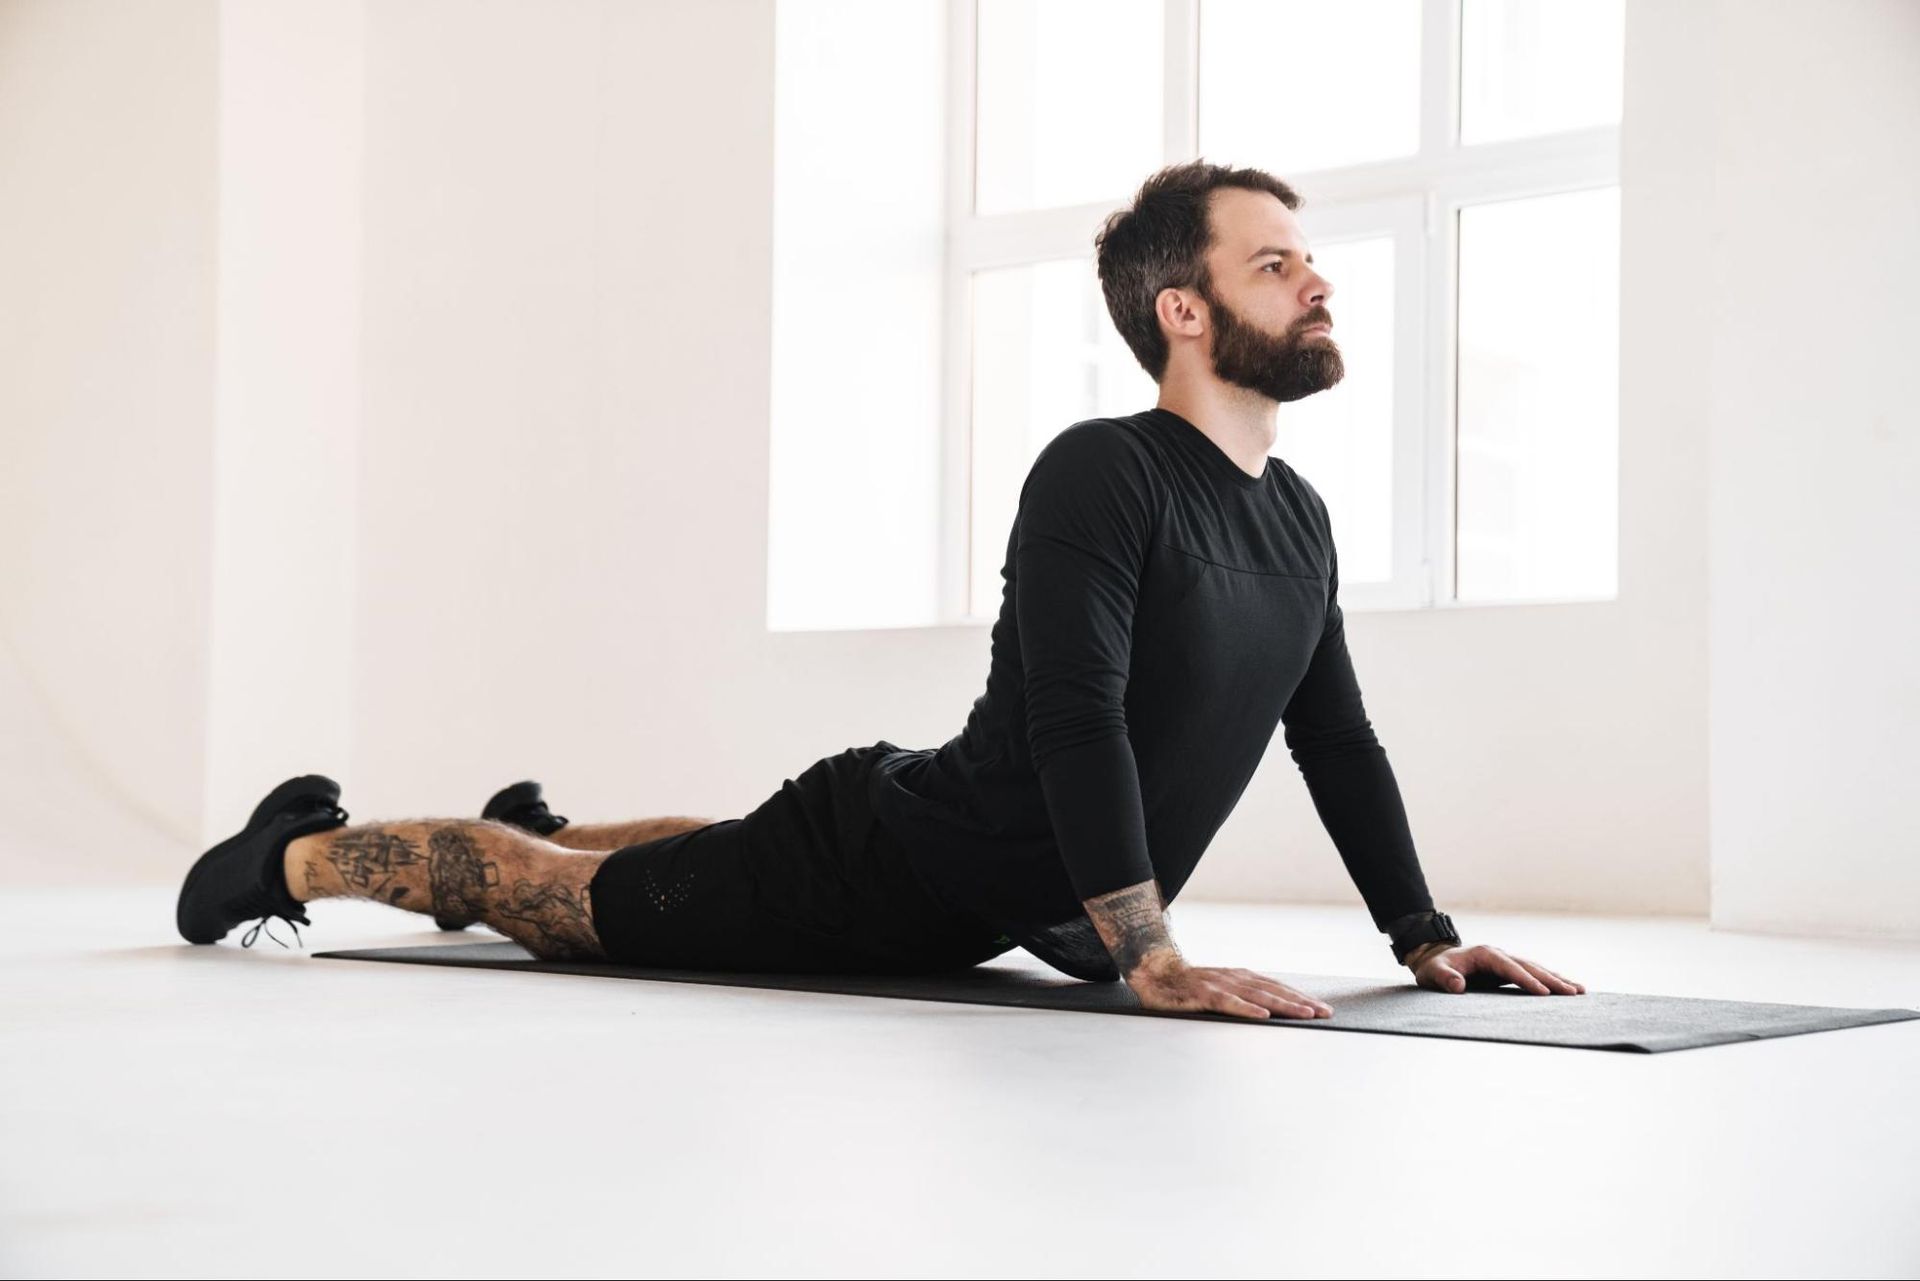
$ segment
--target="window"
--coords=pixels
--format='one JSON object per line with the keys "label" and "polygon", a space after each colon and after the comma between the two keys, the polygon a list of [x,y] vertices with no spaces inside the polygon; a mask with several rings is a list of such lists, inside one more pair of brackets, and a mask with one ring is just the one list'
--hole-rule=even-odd
{"label": "window", "polygon": [[1335,295],[1347,377],[1336,388],[1280,409],[1276,448],[1327,500],[1341,551],[1343,602],[1360,609],[1612,598],[1617,585],[1618,127],[1621,99],[1623,0],[1343,0],[952,0],[948,105],[956,130],[950,154],[944,300],[949,370],[943,391],[948,460],[966,459],[963,489],[943,540],[941,602],[943,620],[990,621],[999,611],[1002,567],[1019,488],[1038,450],[1073,421],[1149,408],[1158,392],[1112,329],[1093,269],[1092,234],[1155,168],[1195,157],[1272,170],[1303,194],[1299,216]]}
{"label": "window", "polygon": [[[771,633],[916,626],[956,620],[963,607],[948,603],[955,572],[942,531],[965,523],[956,493],[965,494],[966,458],[942,454],[949,439],[964,447],[964,433],[943,420],[943,373],[957,358],[946,341],[945,250],[949,157],[941,141],[953,122],[944,84],[950,57],[948,0],[780,0],[775,9],[773,232],[766,618]],[[710,432],[719,426],[689,422],[678,429]]]}

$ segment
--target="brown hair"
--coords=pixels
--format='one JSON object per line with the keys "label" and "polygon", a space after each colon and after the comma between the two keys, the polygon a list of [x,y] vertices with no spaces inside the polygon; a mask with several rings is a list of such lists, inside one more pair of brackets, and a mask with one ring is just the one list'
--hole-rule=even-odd
{"label": "brown hair", "polygon": [[1130,206],[1110,215],[1095,236],[1097,270],[1111,320],[1154,383],[1162,380],[1171,352],[1156,315],[1156,300],[1164,288],[1193,288],[1210,299],[1212,283],[1204,255],[1214,241],[1209,219],[1210,192],[1225,186],[1272,193],[1290,210],[1298,208],[1302,200],[1289,185],[1263,170],[1216,165],[1198,159],[1164,168],[1145,181]]}

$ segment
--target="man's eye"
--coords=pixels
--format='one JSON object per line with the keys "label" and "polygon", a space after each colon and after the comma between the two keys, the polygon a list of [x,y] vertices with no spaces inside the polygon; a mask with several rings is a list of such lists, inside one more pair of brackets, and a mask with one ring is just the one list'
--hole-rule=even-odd
{"label": "man's eye", "polygon": [[1284,264],[1277,262],[1270,264],[1262,270],[1269,270],[1281,268]]}

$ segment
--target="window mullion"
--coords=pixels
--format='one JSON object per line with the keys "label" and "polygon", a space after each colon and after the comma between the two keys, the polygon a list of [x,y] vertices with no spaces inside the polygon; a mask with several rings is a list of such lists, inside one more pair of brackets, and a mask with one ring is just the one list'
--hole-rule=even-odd
{"label": "window mullion", "polygon": [[968,260],[968,236],[973,220],[977,109],[977,0],[948,0],[947,9],[947,231],[944,238],[943,277],[945,286],[939,472],[940,489],[938,599],[941,622],[959,622],[969,613],[971,572],[972,448],[971,379],[972,267]]}
{"label": "window mullion", "polygon": [[1421,241],[1424,374],[1420,384],[1423,401],[1422,434],[1419,458],[1421,476],[1419,525],[1423,541],[1419,604],[1430,607],[1453,592],[1456,512],[1454,491],[1457,393],[1457,350],[1458,264],[1457,207],[1432,191],[1425,196],[1425,232]]}
{"label": "window mullion", "polygon": [[[1457,313],[1457,222],[1451,204],[1430,187],[1422,196],[1423,218],[1418,257],[1422,287],[1416,297],[1421,358],[1419,434],[1416,456],[1409,460],[1417,474],[1419,561],[1417,573],[1418,603],[1429,608],[1452,589],[1455,545],[1454,469],[1457,344],[1454,321]],[[1454,172],[1459,162],[1460,47],[1463,0],[1424,0],[1422,52],[1422,162],[1444,173]]]}
{"label": "window mullion", "polygon": [[1461,0],[1423,0],[1422,17],[1420,157],[1429,164],[1444,163],[1457,148],[1459,97],[1459,56],[1461,21]]}
{"label": "window mullion", "polygon": [[1164,57],[1164,155],[1166,164],[1182,163],[1196,155],[1198,144],[1198,40],[1199,0],[1165,0]]}

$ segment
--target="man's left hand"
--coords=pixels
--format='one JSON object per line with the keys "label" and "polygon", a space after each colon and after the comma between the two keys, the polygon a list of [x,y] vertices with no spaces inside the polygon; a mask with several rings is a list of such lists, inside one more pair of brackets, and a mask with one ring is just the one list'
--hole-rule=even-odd
{"label": "man's left hand", "polygon": [[1435,950],[1417,961],[1413,972],[1417,985],[1429,989],[1457,993],[1467,990],[1490,990],[1510,981],[1532,995],[1584,994],[1584,987],[1536,963],[1512,955],[1490,945],[1451,946]]}

